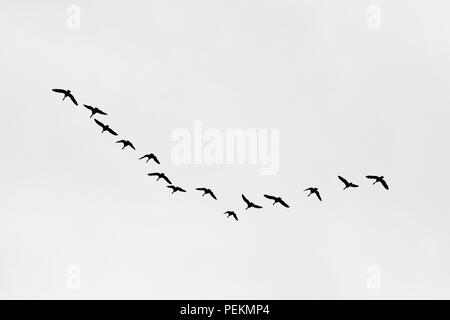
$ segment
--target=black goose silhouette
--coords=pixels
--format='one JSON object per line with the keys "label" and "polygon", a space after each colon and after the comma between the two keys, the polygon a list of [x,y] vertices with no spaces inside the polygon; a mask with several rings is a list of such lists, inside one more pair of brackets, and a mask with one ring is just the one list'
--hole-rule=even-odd
{"label": "black goose silhouette", "polygon": [[94,119],[97,124],[102,128],[102,133],[106,131],[107,132],[111,133],[111,134],[115,136],[119,135],[108,126],[110,125],[106,125],[96,119]]}
{"label": "black goose silhouette", "polygon": [[369,179],[375,180],[376,181],[372,184],[377,184],[375,183],[380,182],[386,190],[389,190],[389,186],[388,185],[384,179],[384,176],[379,176],[369,175],[365,177]]}
{"label": "black goose silhouette", "polygon": [[91,111],[92,114],[91,114],[90,118],[92,118],[95,114],[106,115],[108,114],[104,112],[103,111],[96,107],[88,106],[90,105],[83,104],[84,107]]}
{"label": "black goose silhouette", "polygon": [[205,188],[196,188],[196,190],[200,191],[204,192],[203,193],[202,197],[206,195],[207,194],[209,194],[213,199],[217,200],[217,199],[215,195],[212,191],[211,189]]}
{"label": "black goose silhouette", "polygon": [[156,176],[158,177],[156,181],[159,181],[161,179],[165,180],[167,183],[172,184],[172,183],[167,176],[163,173],[149,173],[148,176]]}
{"label": "black goose silhouette", "polygon": [[141,160],[147,158],[147,159],[146,163],[150,162],[149,161],[153,159],[157,164],[161,164],[160,163],[157,157],[152,153],[148,154],[147,154],[140,158],[138,159]]}
{"label": "black goose silhouette", "polygon": [[166,187],[172,189],[172,194],[176,192],[185,192],[187,191],[179,187],[171,185],[170,185]]}
{"label": "black goose silhouette", "polygon": [[316,194],[317,198],[321,201],[322,201],[322,199],[318,190],[318,188],[311,187],[304,190],[305,191],[310,191],[310,194],[309,192],[308,197],[312,194]]}
{"label": "black goose silhouette", "polygon": [[62,100],[64,101],[66,97],[69,97],[72,101],[74,104],[78,106],[78,103],[72,94],[70,90],[60,89],[52,89],[53,92],[59,93],[63,93],[64,95],[63,99]]}
{"label": "black goose silhouette", "polygon": [[238,220],[238,218],[235,212],[233,211],[228,211],[223,214],[227,214],[227,218],[231,217],[229,216],[233,217],[237,222]]}
{"label": "black goose silhouette", "polygon": [[257,205],[251,202],[242,194],[242,198],[247,205],[247,208],[244,210],[250,209],[248,208],[253,208],[260,209],[263,207],[258,205]]}
{"label": "black goose silhouette", "polygon": [[122,150],[126,148],[128,146],[135,150],[136,150],[133,144],[128,140],[120,140],[115,143],[122,143],[123,145]]}
{"label": "black goose silhouette", "polygon": [[275,203],[280,203],[282,205],[287,208],[289,208],[289,205],[287,203],[283,201],[281,197],[277,197],[269,195],[266,195],[265,193],[264,197],[266,197],[266,198],[274,201],[273,205],[277,204]]}
{"label": "black goose silhouette", "polygon": [[355,188],[359,187],[359,186],[351,182],[349,182],[344,178],[342,176],[338,176],[338,177],[345,185],[344,189],[342,190],[346,190],[348,188]]}

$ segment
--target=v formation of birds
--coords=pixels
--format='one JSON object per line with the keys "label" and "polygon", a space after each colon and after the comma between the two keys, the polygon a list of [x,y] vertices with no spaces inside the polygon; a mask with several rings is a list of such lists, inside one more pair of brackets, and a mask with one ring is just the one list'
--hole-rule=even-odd
{"label": "v formation of birds", "polygon": [[[167,188],[171,190],[173,194],[177,192],[186,193],[186,190],[178,186],[173,185],[169,178],[163,173],[156,172],[154,173],[149,173],[148,176],[157,177],[156,181],[161,180],[167,182]],[[63,102],[67,97],[72,101],[74,105],[78,106],[78,103],[71,91],[63,89],[52,89],[53,92],[63,94]],[[389,187],[384,177],[385,176],[367,175],[366,178],[373,181],[373,185],[380,183],[388,191]],[[273,202],[273,205],[278,204],[286,208],[291,208],[281,197],[264,194],[265,198]],[[114,136],[119,136],[111,127],[94,118],[95,123],[102,129],[101,133],[106,132]],[[202,192],[202,197],[207,196],[217,201],[217,197],[211,189],[204,187],[199,187],[194,190]],[[91,112],[90,118],[96,115],[109,115],[99,108],[84,104],[82,105]],[[146,160],[146,164],[151,161],[159,165],[160,161],[155,154],[151,153],[142,156],[138,160]],[[343,177],[338,175],[338,178],[344,185],[343,191],[350,188],[359,188],[359,185],[349,181]],[[263,207],[250,201],[242,194],[241,196],[246,206],[245,210],[252,209],[262,209]],[[303,191],[310,193],[306,197],[313,195],[320,201],[322,201],[321,195],[317,187],[309,187]],[[115,142],[122,145],[122,150],[128,147],[134,150],[137,150],[131,141],[122,139]],[[225,211],[227,218],[231,217],[238,221],[238,217],[235,211]]]}

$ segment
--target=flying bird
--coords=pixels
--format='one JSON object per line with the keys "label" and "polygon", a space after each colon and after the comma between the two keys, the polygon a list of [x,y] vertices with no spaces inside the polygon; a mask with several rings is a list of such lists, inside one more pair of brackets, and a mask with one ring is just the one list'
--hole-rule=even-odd
{"label": "flying bird", "polygon": [[172,194],[176,192],[185,192],[187,191],[179,187],[171,185],[170,185],[166,187],[172,189]]}
{"label": "flying bird", "polygon": [[350,188],[355,188],[359,187],[359,186],[351,182],[349,182],[344,178],[340,176],[337,177],[345,184],[345,186],[343,190],[347,190],[345,189],[352,187]]}
{"label": "flying bird", "polygon": [[110,125],[106,125],[96,119],[94,119],[97,124],[102,128],[102,133],[106,131],[107,132],[111,133],[111,134],[115,136],[119,135],[108,126]]}
{"label": "flying bird", "polygon": [[274,201],[273,205],[277,204],[275,203],[280,203],[282,205],[287,208],[289,208],[289,205],[287,203],[283,201],[281,197],[277,197],[269,195],[266,195],[265,193],[264,197],[266,197],[266,198]]}
{"label": "flying bird", "polygon": [[217,200],[217,199],[215,195],[212,191],[211,189],[205,188],[196,188],[196,190],[200,191],[204,192],[203,193],[202,197],[206,195],[207,194],[209,194],[213,199]]}
{"label": "flying bird", "polygon": [[312,194],[316,194],[317,198],[321,201],[322,201],[322,199],[318,190],[318,188],[315,188],[311,187],[304,190],[305,191],[310,191],[310,194],[309,192],[308,197]]}
{"label": "flying bird", "polygon": [[133,144],[128,140],[120,140],[115,143],[122,143],[123,145],[122,150],[126,148],[128,146],[135,150],[136,150]]}
{"label": "flying bird", "polygon": [[161,164],[160,163],[157,157],[152,153],[148,154],[147,154],[140,158],[139,159],[139,160],[147,158],[146,164],[147,163],[151,160],[153,159],[157,164]]}
{"label": "flying bird", "polygon": [[238,220],[236,213],[233,211],[228,211],[223,214],[227,214],[227,218],[231,217],[229,216],[233,217],[237,222]]}
{"label": "flying bird", "polygon": [[389,187],[384,179],[384,176],[379,176],[369,175],[365,177],[369,179],[375,180],[373,184],[377,184],[375,183],[380,182],[386,190],[389,190]]}
{"label": "flying bird", "polygon": [[261,209],[262,207],[251,202],[242,194],[242,198],[247,205],[247,206],[246,210],[250,208],[252,208]]}
{"label": "flying bird", "polygon": [[78,106],[78,102],[75,99],[70,90],[58,89],[52,89],[52,91],[58,93],[62,93],[64,94],[63,101],[68,97],[71,99],[74,104]]}
{"label": "flying bird", "polygon": [[158,177],[156,181],[159,181],[161,179],[165,180],[167,183],[172,184],[172,183],[167,176],[163,173],[149,173],[148,176],[156,176]]}
{"label": "flying bird", "polygon": [[104,112],[103,111],[96,107],[88,106],[90,105],[83,104],[84,107],[91,111],[92,114],[91,114],[90,118],[92,118],[95,114],[106,115],[108,114]]}

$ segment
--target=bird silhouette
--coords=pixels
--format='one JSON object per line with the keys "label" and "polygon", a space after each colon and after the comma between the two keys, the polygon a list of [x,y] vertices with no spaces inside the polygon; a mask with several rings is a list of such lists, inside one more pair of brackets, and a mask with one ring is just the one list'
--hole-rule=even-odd
{"label": "bird silhouette", "polygon": [[253,208],[260,209],[263,207],[258,205],[257,205],[251,202],[242,194],[242,198],[247,205],[247,208],[244,210],[250,209],[248,208]]}
{"label": "bird silhouette", "polygon": [[149,173],[148,176],[156,176],[158,177],[156,181],[159,181],[161,179],[165,180],[167,183],[172,184],[172,183],[167,176],[163,173]]}
{"label": "bird silhouette", "polygon": [[72,94],[70,90],[60,89],[52,89],[52,91],[58,93],[62,93],[64,94],[63,101],[68,97],[71,99],[74,104],[78,106],[78,103]]}
{"label": "bird silhouette", "polygon": [[95,114],[106,115],[108,114],[104,112],[103,111],[96,107],[88,106],[90,105],[83,104],[84,107],[91,111],[92,114],[91,114],[90,118],[92,118]]}
{"label": "bird silhouette", "polygon": [[128,146],[135,150],[136,150],[133,144],[128,140],[120,140],[115,143],[122,143],[123,145],[122,150],[126,148]]}
{"label": "bird silhouette", "polygon": [[269,195],[266,195],[265,193],[264,197],[266,197],[266,198],[274,201],[273,205],[277,204],[275,203],[280,203],[282,205],[287,208],[289,208],[289,205],[287,203],[283,201],[281,197],[277,197]]}
{"label": "bird silhouette", "polygon": [[115,136],[119,135],[108,126],[110,125],[106,125],[96,119],[94,119],[97,124],[102,128],[102,133],[104,132],[108,132]]}
{"label": "bird silhouette", "polygon": [[209,194],[213,199],[217,200],[216,196],[215,195],[212,191],[211,189],[205,188],[196,188],[196,190],[201,191],[203,191],[203,193],[202,197],[206,195],[207,194]]}
{"label": "bird silhouette", "polygon": [[369,179],[375,180],[373,184],[377,184],[375,183],[380,182],[386,190],[389,190],[389,187],[385,180],[384,181],[384,176],[379,176],[369,175],[365,177]]}
{"label": "bird silhouette", "polygon": [[228,211],[223,214],[227,214],[227,218],[231,217],[229,216],[233,217],[237,222],[238,220],[236,213],[233,211]]}
{"label": "bird silhouette", "polygon": [[140,158],[139,159],[139,160],[147,158],[146,164],[147,163],[151,160],[153,159],[157,164],[161,164],[160,163],[157,157],[152,153],[148,154],[147,154]]}
{"label": "bird silhouette", "polygon": [[166,187],[172,189],[172,194],[176,192],[185,192],[187,191],[179,187],[171,185],[170,185]]}
{"label": "bird silhouette", "polygon": [[321,201],[322,201],[322,199],[318,190],[318,188],[315,188],[311,187],[304,190],[305,191],[310,191],[310,194],[309,192],[308,197],[312,194],[316,194],[317,198]]}
{"label": "bird silhouette", "polygon": [[344,178],[342,176],[338,176],[338,177],[345,185],[344,189],[342,190],[347,190],[345,189],[352,187],[350,188],[355,188],[359,187],[359,186],[351,182],[349,182]]}

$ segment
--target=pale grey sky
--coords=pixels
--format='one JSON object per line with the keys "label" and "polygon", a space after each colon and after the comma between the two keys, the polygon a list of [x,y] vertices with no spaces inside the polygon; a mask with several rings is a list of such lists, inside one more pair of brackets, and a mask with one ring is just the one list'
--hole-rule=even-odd
{"label": "pale grey sky", "polygon": [[[247,1],[129,1],[121,4],[108,1],[33,1],[3,2],[0,17],[1,104],[0,131],[3,141],[0,165],[0,298],[186,298],[259,299],[346,298],[450,298],[449,178],[450,28],[448,1],[315,1],[309,0]],[[201,121],[205,129],[280,129],[280,169],[278,175],[262,176],[255,165],[173,165],[171,135],[177,128],[192,130],[194,121]],[[102,135],[85,109],[75,107],[50,90],[58,87],[71,89],[80,103],[96,105],[110,114],[100,118],[118,131],[119,137],[132,140],[139,151],[121,151],[114,137]],[[156,182],[145,173],[162,170],[190,192],[171,196],[164,183]],[[68,30],[66,9],[73,4],[81,8],[81,29]],[[380,30],[368,29],[366,8],[376,4],[381,11]],[[384,175],[392,188],[388,192],[363,179],[366,174]],[[282,195],[292,207],[288,210],[275,206],[261,196],[265,193]],[[367,286],[371,264],[381,270],[379,291]],[[210,185],[219,198],[219,202],[203,198],[191,188]],[[324,197],[323,204],[305,196],[304,188],[318,185]],[[156,152],[163,164],[159,167],[136,160],[147,152]],[[241,192],[266,208],[245,213]],[[361,185],[359,189],[343,192],[338,173]],[[69,287],[71,265],[80,272],[80,288]],[[221,213],[234,209],[240,217],[238,224]]]}

